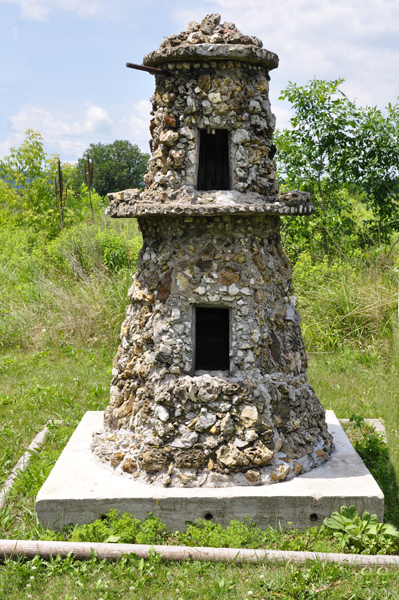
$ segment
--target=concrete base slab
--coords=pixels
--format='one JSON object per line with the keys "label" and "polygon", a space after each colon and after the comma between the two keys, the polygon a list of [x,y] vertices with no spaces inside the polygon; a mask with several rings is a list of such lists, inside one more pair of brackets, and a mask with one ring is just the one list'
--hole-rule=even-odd
{"label": "concrete base slab", "polygon": [[288,481],[266,486],[214,488],[162,488],[139,483],[132,479],[117,475],[96,461],[89,448],[92,432],[102,427],[103,412],[86,413],[38,494],[36,500],[36,510],[39,520],[45,527],[58,529],[65,525],[90,523],[113,508],[133,514],[144,521],[149,510],[156,515],[172,530],[185,530],[185,521],[194,521],[199,518],[210,518],[226,527],[232,519],[242,520],[249,515],[262,530],[268,526],[289,526],[302,529],[319,524],[334,511],[338,511],[342,505],[356,505],[360,513],[365,510],[377,514],[382,521],[384,512],[384,496],[376,482],[352,446],[333,412],[325,411],[329,431],[333,434],[335,447],[331,460],[307,473]]}

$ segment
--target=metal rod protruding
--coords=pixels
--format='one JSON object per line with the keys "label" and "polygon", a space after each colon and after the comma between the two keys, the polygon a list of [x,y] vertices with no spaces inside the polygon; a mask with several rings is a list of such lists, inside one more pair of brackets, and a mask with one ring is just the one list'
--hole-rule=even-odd
{"label": "metal rod protruding", "polygon": [[132,63],[126,62],[126,67],[151,73],[151,74],[155,74],[170,75],[170,71],[166,70],[158,69],[153,67],[149,67]]}

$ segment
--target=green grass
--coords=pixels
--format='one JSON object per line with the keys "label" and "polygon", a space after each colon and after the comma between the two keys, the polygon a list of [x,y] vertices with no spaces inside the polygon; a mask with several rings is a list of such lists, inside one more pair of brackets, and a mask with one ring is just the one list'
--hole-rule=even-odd
{"label": "green grass", "polygon": [[[399,523],[399,377],[398,351],[398,331],[394,329],[393,342],[390,355],[358,355],[349,347],[340,353],[311,354],[308,373],[310,381],[325,409],[332,409],[338,418],[349,418],[353,413],[366,418],[379,418],[383,420],[387,431],[388,451],[388,464],[384,473],[380,473],[379,484],[385,495],[385,519],[398,527]],[[376,477],[372,463],[367,465]]]}
{"label": "green grass", "polygon": [[89,561],[81,562],[71,559],[54,559],[46,562],[36,558],[31,561],[7,561],[0,571],[0,597],[11,600],[23,598],[69,600],[125,600],[129,599],[146,600],[180,600],[269,599],[306,600],[314,598],[344,600],[385,600],[398,598],[399,580],[396,569],[381,568],[377,569],[364,568],[358,569],[351,567],[310,561],[304,566],[289,564],[284,566],[270,563],[256,565],[224,564],[185,561],[181,563],[162,562],[159,556],[153,556],[146,562],[134,556],[129,556],[115,562],[101,561],[94,557]]}
{"label": "green grass", "polygon": [[75,426],[87,410],[102,410],[107,403],[112,357],[109,351],[89,348],[82,350],[66,345],[45,350],[41,352],[25,353],[21,351],[8,352],[0,356],[0,444],[2,450],[0,456],[0,483],[4,481],[18,459],[35,436],[50,419],[62,420]]}
{"label": "green grass", "polygon": [[[137,255],[141,246],[141,238],[135,221],[108,220],[104,215],[97,215],[95,225],[84,223],[67,229],[55,240],[46,244],[38,239],[32,247],[26,247],[26,233],[19,228],[0,232],[0,263],[0,348],[14,350],[18,347],[28,351],[42,351],[49,347],[71,345],[75,347],[116,346],[121,319],[125,309],[127,293],[137,261]],[[4,249],[5,241],[11,246]]]}
{"label": "green grass", "polygon": [[293,266],[293,278],[295,293],[299,300],[298,306],[302,317],[302,330],[308,351],[322,350],[327,351],[335,350],[340,352],[347,342],[358,355],[389,353],[392,334],[392,326],[397,317],[398,285],[398,273],[397,266],[399,259],[387,258],[383,251],[375,253],[368,251],[345,261],[340,258],[330,263],[326,258],[313,261],[309,253],[303,252]]}

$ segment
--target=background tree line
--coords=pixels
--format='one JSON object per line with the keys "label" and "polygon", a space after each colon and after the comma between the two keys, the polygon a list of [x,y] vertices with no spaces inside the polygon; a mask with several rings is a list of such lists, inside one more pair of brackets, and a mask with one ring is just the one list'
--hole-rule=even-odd
{"label": "background tree line", "polygon": [[131,188],[143,188],[143,177],[146,172],[149,155],[142,153],[138,147],[127,141],[118,140],[110,144],[99,143],[90,145],[76,164],[61,163],[57,155],[47,156],[44,150],[43,139],[40,133],[33,130],[27,130],[25,139],[18,148],[11,148],[10,154],[0,161],[0,208],[4,226],[7,219],[12,224],[22,226],[34,243],[36,238],[45,236],[47,240],[55,238],[66,227],[70,227],[87,218],[90,213],[93,221],[93,216],[104,208],[106,193]]}

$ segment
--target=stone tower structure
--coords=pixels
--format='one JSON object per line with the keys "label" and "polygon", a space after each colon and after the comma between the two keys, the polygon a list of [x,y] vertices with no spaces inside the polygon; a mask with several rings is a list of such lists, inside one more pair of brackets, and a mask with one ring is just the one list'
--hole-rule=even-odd
{"label": "stone tower structure", "polygon": [[144,57],[144,65],[158,69],[152,104],[150,169],[145,177],[145,191],[128,190],[110,195],[109,215],[114,218],[137,218],[144,240],[129,296],[130,301],[122,327],[121,342],[114,363],[110,402],[104,414],[104,429],[93,433],[92,450],[98,458],[116,471],[146,483],[165,486],[210,487],[240,485],[266,485],[299,475],[329,460],[333,441],[326,427],[324,411],[306,377],[307,358],[301,333],[289,262],[280,245],[280,215],[308,215],[315,211],[308,194],[297,191],[278,195],[272,138],[275,122],[269,103],[269,72],[278,66],[278,56],[262,47],[262,41],[242,34],[232,23],[220,23],[220,15],[207,15],[201,23],[190,22],[188,30],[162,39],[160,48]]}

